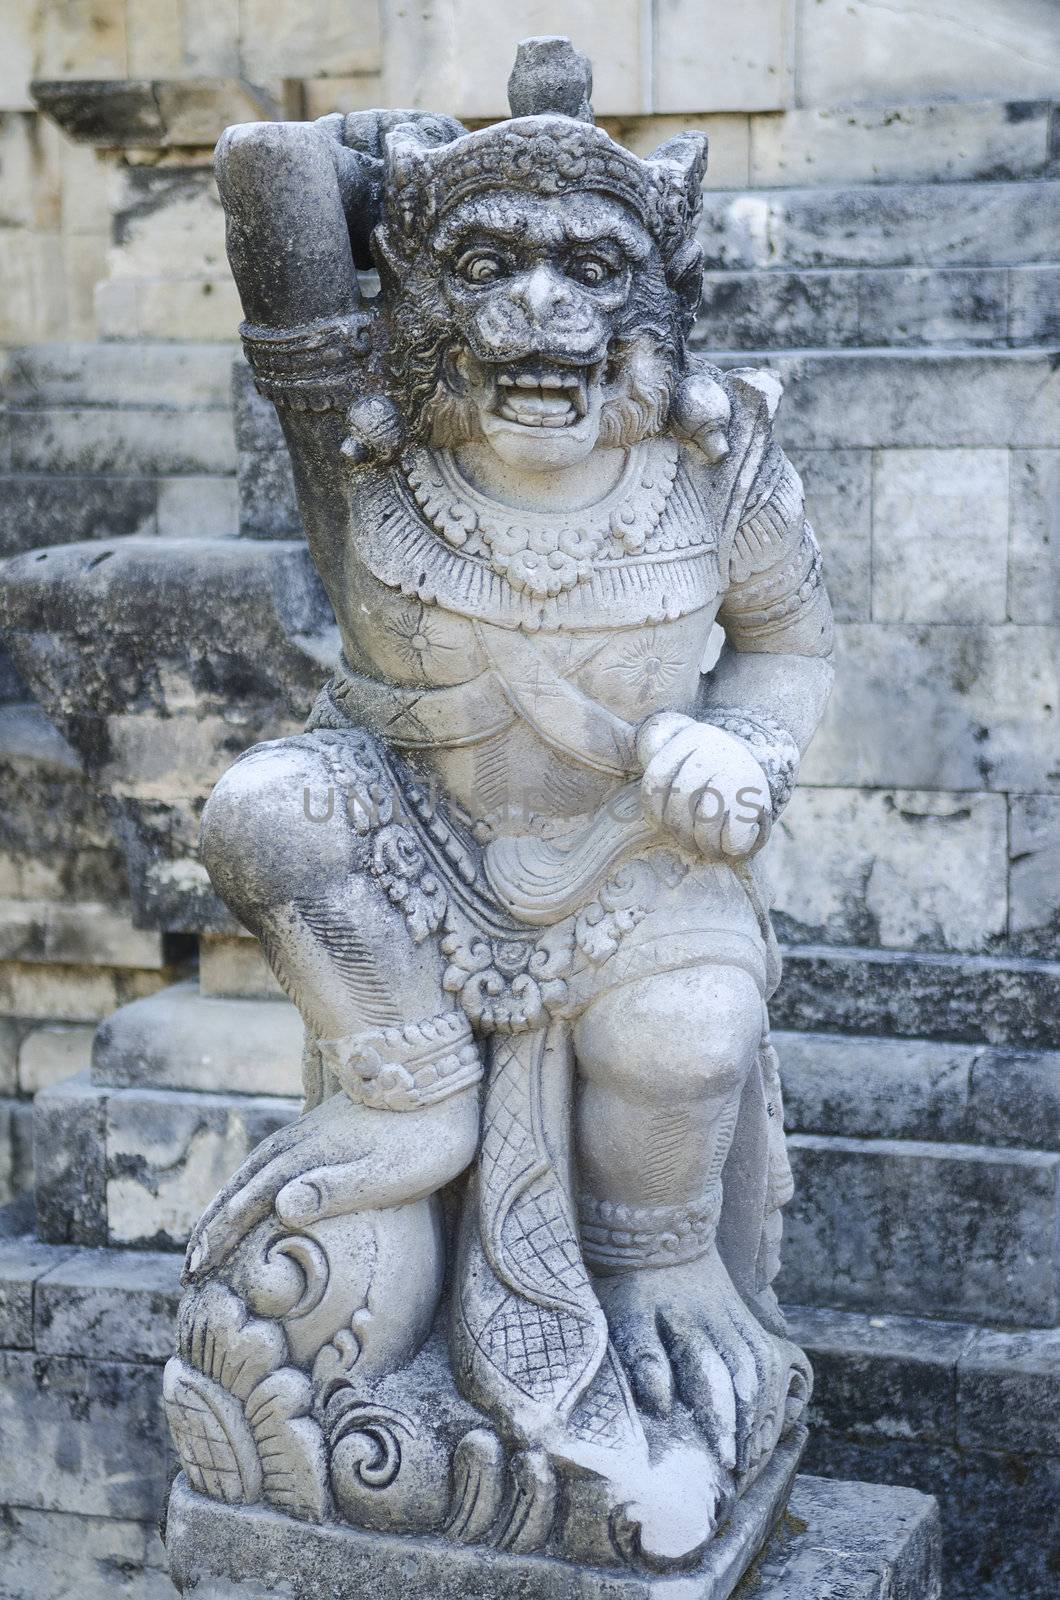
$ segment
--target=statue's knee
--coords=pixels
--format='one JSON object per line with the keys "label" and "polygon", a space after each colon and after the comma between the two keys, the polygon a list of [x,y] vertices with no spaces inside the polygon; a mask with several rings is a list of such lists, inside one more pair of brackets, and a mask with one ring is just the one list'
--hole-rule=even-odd
{"label": "statue's knee", "polygon": [[253,748],[222,777],[209,798],[202,817],[201,854],[215,888],[233,909],[272,904],[294,897],[324,874],[348,868],[349,834],[339,817],[328,770],[310,738],[274,741]]}
{"label": "statue's knee", "polygon": [[700,968],[664,974],[615,991],[599,999],[577,1026],[576,1045],[581,1072],[591,1080],[611,1085],[630,1097],[665,1101],[714,1096],[740,1085],[761,1041],[764,1017],[760,992],[750,976],[734,968]]}

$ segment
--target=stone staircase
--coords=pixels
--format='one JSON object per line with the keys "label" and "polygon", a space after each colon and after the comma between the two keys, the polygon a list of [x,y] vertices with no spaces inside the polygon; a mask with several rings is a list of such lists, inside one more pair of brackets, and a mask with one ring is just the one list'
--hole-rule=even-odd
{"label": "stone staircase", "polygon": [[[837,605],[840,671],[830,716],[808,760],[782,849],[778,921],[788,940],[786,977],[774,1008],[797,1193],[787,1212],[781,1295],[816,1368],[809,1470],[918,1487],[941,1499],[948,1596],[1040,1600],[1060,1586],[1060,911],[1055,866],[1060,814],[1056,793],[1057,563],[1054,510],[1060,499],[1056,363],[1060,328],[1060,185],[1040,169],[949,173],[941,165],[901,182],[791,171],[787,186],[708,195],[702,232],[708,272],[695,342],[723,365],[768,364],[786,383],[780,435],[804,477]],[[995,855],[983,839],[951,854],[938,835],[916,844],[915,832],[980,806],[1008,831]],[[909,824],[902,847],[869,838],[870,791],[888,790]],[[997,867],[995,886],[966,917],[939,911],[945,893],[979,889]],[[815,889],[834,851],[852,868],[829,900]]]}

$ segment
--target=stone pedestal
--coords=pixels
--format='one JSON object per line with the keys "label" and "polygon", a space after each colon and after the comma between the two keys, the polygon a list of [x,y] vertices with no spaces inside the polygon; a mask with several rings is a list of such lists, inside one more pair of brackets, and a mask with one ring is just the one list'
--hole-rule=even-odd
{"label": "stone pedestal", "polygon": [[[199,1600],[356,1600],[530,1600],[724,1600],[735,1591],[748,1600],[827,1600],[936,1600],[941,1591],[939,1518],[934,1500],[909,1489],[795,1477],[787,1510],[778,1513],[803,1445],[800,1439],[780,1451],[695,1569],[661,1575],[580,1567],[538,1556],[468,1548],[438,1540],[400,1538],[339,1525],[309,1526],[265,1508],[231,1508],[193,1493],[181,1474],[171,1494],[166,1538],[171,1575],[181,1593]],[[755,1560],[764,1533],[769,1541]]]}

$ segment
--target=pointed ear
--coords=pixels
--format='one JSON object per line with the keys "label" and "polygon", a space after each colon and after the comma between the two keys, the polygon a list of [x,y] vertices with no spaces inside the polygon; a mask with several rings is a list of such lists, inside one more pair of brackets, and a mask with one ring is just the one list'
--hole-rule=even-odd
{"label": "pointed ear", "polygon": [[703,287],[703,256],[701,247],[695,239],[689,239],[666,266],[667,281],[678,303],[678,311],[683,334],[687,337],[699,308]]}
{"label": "pointed ear", "polygon": [[653,163],[666,163],[678,169],[682,185],[689,200],[693,201],[698,193],[707,169],[708,153],[708,140],[705,134],[693,131],[685,131],[666,141],[654,151],[648,159]]}

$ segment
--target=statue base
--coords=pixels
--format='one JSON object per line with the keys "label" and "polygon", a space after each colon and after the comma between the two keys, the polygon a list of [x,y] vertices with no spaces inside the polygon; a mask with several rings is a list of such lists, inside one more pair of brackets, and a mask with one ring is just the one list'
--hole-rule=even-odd
{"label": "statue base", "polygon": [[171,1575],[180,1592],[200,1600],[321,1600],[365,1600],[439,1600],[452,1595],[464,1600],[590,1600],[727,1600],[772,1534],[785,1511],[806,1440],[806,1429],[798,1428],[780,1443],[769,1465],[740,1500],[696,1567],[659,1574],[628,1569],[579,1566],[551,1557],[456,1544],[440,1538],[403,1536],[361,1529],[345,1524],[309,1524],[261,1506],[230,1506],[193,1493],[182,1473],[174,1484],[169,1504],[166,1539]]}

